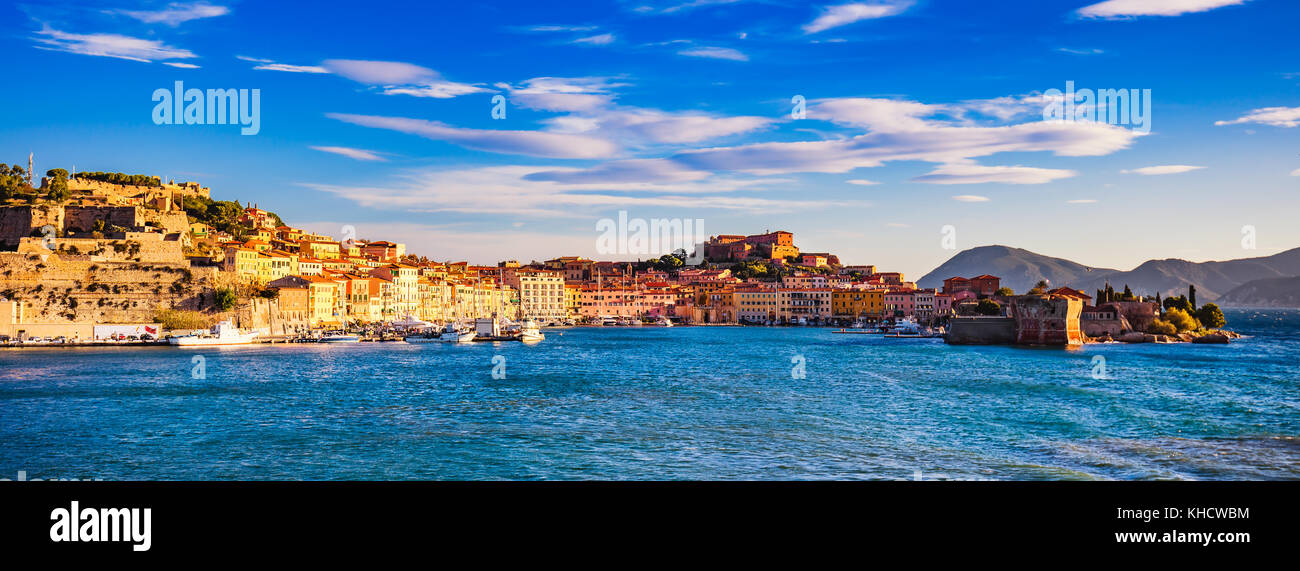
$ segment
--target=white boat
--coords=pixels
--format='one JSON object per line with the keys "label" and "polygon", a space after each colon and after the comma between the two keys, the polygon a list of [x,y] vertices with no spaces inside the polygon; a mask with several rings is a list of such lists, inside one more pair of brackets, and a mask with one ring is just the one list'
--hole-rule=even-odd
{"label": "white boat", "polygon": [[619,325],[618,318],[612,317],[604,317],[601,321],[601,326],[615,326]]}
{"label": "white boat", "polygon": [[530,342],[543,341],[545,337],[537,323],[531,319],[527,319],[520,324],[516,334],[521,342]]}
{"label": "white boat", "polygon": [[477,335],[475,330],[457,322],[453,322],[448,324],[438,338],[440,342],[459,343],[470,342],[474,340]]}
{"label": "white boat", "polygon": [[660,317],[656,324],[657,326],[666,327],[673,327],[674,325],[671,320],[666,317]]}
{"label": "white boat", "polygon": [[319,338],[319,342],[326,343],[356,343],[360,341],[360,336],[348,334],[344,332],[331,332]]}
{"label": "white boat", "polygon": [[257,336],[257,332],[242,333],[229,321],[222,321],[213,327],[209,335],[189,335],[169,338],[169,344],[176,346],[204,346],[252,344]]}

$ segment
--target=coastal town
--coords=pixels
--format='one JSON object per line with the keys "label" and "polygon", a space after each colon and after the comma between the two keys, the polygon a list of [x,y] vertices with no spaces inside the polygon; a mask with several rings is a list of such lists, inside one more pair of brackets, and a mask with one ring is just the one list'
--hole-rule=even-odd
{"label": "coastal town", "polygon": [[548,325],[811,325],[877,331],[906,322],[911,333],[938,331],[953,344],[1076,345],[1091,341],[1157,342],[1178,341],[1227,342],[1222,313],[1215,305],[1196,306],[1194,287],[1182,298],[1149,298],[1107,288],[1094,294],[1044,283],[1018,296],[993,275],[952,276],[939,288],[920,288],[903,275],[868,264],[845,264],[834,253],[801,251],[788,231],[710,236],[698,264],[684,250],[645,260],[599,261],[575,255],[528,262],[506,260],[490,265],[431,260],[394,241],[315,233],[297,228],[254,203],[213,201],[210,189],[193,182],[176,183],[152,176],[51,170],[35,184],[29,167],[1,165],[0,253],[0,340],[11,344],[161,338],[173,332],[203,330],[225,322],[269,340],[309,337],[332,331],[379,330],[409,323],[436,324],[502,318]]}

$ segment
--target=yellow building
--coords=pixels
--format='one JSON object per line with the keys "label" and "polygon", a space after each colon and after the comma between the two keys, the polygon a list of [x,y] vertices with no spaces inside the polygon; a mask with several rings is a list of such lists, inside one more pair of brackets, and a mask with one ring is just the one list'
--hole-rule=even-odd
{"label": "yellow building", "polygon": [[833,316],[838,319],[857,319],[862,318],[877,319],[882,317],[884,313],[883,290],[869,290],[837,289],[832,292],[832,306]]}
{"label": "yellow building", "polygon": [[225,249],[225,254],[222,267],[223,271],[235,274],[238,280],[246,282],[253,282],[260,281],[261,269],[260,254],[257,250],[240,246],[230,246]]}
{"label": "yellow building", "polygon": [[305,240],[300,243],[300,254],[307,257],[322,259],[336,259],[340,257],[340,250],[339,243],[330,241],[323,241]]}
{"label": "yellow building", "polygon": [[739,320],[760,323],[776,320],[779,306],[778,292],[773,288],[757,286],[736,287],[732,295],[738,321]]}

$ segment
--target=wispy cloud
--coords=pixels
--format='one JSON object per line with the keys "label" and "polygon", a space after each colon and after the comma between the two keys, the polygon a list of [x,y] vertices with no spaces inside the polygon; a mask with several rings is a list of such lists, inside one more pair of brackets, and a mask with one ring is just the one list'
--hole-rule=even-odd
{"label": "wispy cloud", "polygon": [[183,69],[197,69],[201,67],[195,64],[176,62],[163,62],[163,65]]}
{"label": "wispy cloud", "polygon": [[256,70],[279,71],[284,72],[299,73],[328,74],[330,71],[320,66],[298,65],[279,63],[269,59],[237,55],[236,59],[259,64],[252,69]]}
{"label": "wispy cloud", "polygon": [[1178,174],[1207,168],[1203,166],[1181,165],[1161,165],[1159,166],[1152,166],[1139,168],[1128,170],[1122,170],[1121,173],[1128,174],[1137,174],[1147,176],[1157,175]]}
{"label": "wispy cloud", "polygon": [[115,34],[100,33],[96,34],[79,34],[63,32],[47,26],[37,33],[38,48],[84,55],[108,57],[143,62],[197,58],[196,54],[188,50],[169,46],[158,40],[151,40]]}
{"label": "wispy cloud", "polygon": [[604,139],[582,135],[535,131],[475,129],[454,127],[437,122],[409,118],[331,113],[326,113],[329,118],[360,126],[392,130],[489,152],[553,158],[577,158],[582,159],[605,158],[614,156],[619,150],[617,145]]}
{"label": "wispy cloud", "polygon": [[586,32],[598,29],[597,26],[587,25],[535,25],[522,28],[525,31],[542,33],[563,32]]}
{"label": "wispy cloud", "polygon": [[692,57],[696,57],[737,61],[749,61],[749,57],[745,54],[734,48],[701,46],[681,50],[677,52],[680,55]]}
{"label": "wispy cloud", "polygon": [[1058,179],[1072,177],[1077,175],[1076,171],[1061,169],[1052,169],[1018,166],[988,166],[972,164],[950,164],[937,167],[930,173],[913,178],[913,182],[923,182],[937,184],[970,184],[993,183],[1016,184],[1044,184]]}
{"label": "wispy cloud", "polygon": [[[736,190],[770,184],[789,184],[785,181],[740,180],[709,175],[706,179],[649,183],[638,180],[616,182],[579,179],[565,180],[534,175],[544,172],[562,172],[569,169],[514,165],[457,169],[428,169],[405,172],[387,185],[359,186],[307,183],[303,186],[349,199],[369,208],[416,211],[507,214],[531,218],[568,218],[589,216],[595,212],[619,208],[648,207],[680,207],[688,202],[692,209],[712,209],[743,212],[761,212],[773,209],[806,210],[864,204],[851,201],[776,199],[750,195],[732,195]],[[652,165],[634,165],[633,170],[654,170]]]}
{"label": "wispy cloud", "polygon": [[976,195],[957,195],[952,197],[952,199],[961,202],[987,202],[991,200],[987,197]]}
{"label": "wispy cloud", "polygon": [[1219,126],[1249,123],[1255,123],[1278,127],[1290,128],[1300,126],[1300,107],[1269,107],[1254,110],[1247,114],[1234,120],[1226,121],[1216,121],[1214,125]]}
{"label": "wispy cloud", "polygon": [[357,82],[380,87],[384,94],[446,99],[468,94],[492,91],[479,85],[454,82],[445,79],[434,70],[404,62],[332,59],[323,62],[323,67],[330,72]]}
{"label": "wispy cloud", "polygon": [[865,179],[851,179],[844,182],[854,185],[863,186],[868,186],[879,185],[879,182]]}
{"label": "wispy cloud", "polygon": [[383,162],[387,160],[375,152],[367,150],[335,146],[310,146],[311,149],[339,155],[357,160],[366,161],[379,161]]}
{"label": "wispy cloud", "polygon": [[1290,173],[1290,176],[1295,176],[1300,177],[1300,169],[1296,169]]}
{"label": "wispy cloud", "polygon": [[612,43],[615,41],[615,37],[611,32],[597,35],[575,39],[571,43],[577,44],[596,45],[607,45]]}
{"label": "wispy cloud", "polygon": [[1144,16],[1177,16],[1189,13],[1203,12],[1227,6],[1243,4],[1249,0],[1108,0],[1081,8],[1076,12],[1082,17],[1108,19]]}
{"label": "wispy cloud", "polygon": [[866,130],[865,134],[829,140],[761,143],[683,151],[673,158],[695,168],[744,171],[754,174],[782,174],[796,172],[844,173],[857,168],[876,167],[892,161],[926,161],[950,166],[935,171],[926,181],[978,181],[992,177],[1013,178],[1022,183],[1035,179],[1044,181],[1073,174],[1067,171],[1012,166],[996,174],[991,168],[974,166],[971,159],[1007,152],[1050,152],[1058,156],[1101,156],[1129,147],[1142,133],[1103,123],[1082,122],[1072,123],[1035,121],[996,127],[975,126],[935,117],[949,111],[945,106],[909,101],[863,98],[841,98],[812,101],[808,108],[808,120],[821,120]]}
{"label": "wispy cloud", "polygon": [[1097,203],[1097,200],[1093,199],[1075,199],[1073,200],[1068,200],[1066,204],[1090,204]]}
{"label": "wispy cloud", "polygon": [[227,7],[200,2],[182,3],[169,3],[166,8],[158,10],[120,10],[114,11],[145,23],[159,23],[174,27],[189,21],[226,15],[231,12]]}
{"label": "wispy cloud", "polygon": [[910,0],[881,0],[873,2],[866,2],[850,3],[827,7],[823,7],[819,16],[802,27],[805,34],[812,34],[865,20],[882,18],[900,14],[906,10],[914,3]]}
{"label": "wispy cloud", "polygon": [[1058,47],[1055,51],[1075,55],[1099,55],[1105,53],[1104,50],[1097,48],[1080,48]]}

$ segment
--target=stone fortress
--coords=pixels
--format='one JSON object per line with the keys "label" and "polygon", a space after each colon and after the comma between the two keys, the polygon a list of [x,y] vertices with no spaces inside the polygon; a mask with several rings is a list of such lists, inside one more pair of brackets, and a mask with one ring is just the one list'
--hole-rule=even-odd
{"label": "stone fortress", "polygon": [[0,204],[0,335],[91,337],[91,327],[99,323],[153,323],[158,309],[203,309],[212,299],[220,278],[215,267],[192,265],[185,253],[191,239],[189,219],[178,203],[185,196],[209,197],[209,189],[194,183],[130,186],[76,178],[68,179],[70,198],[60,203],[41,201],[34,204]]}

